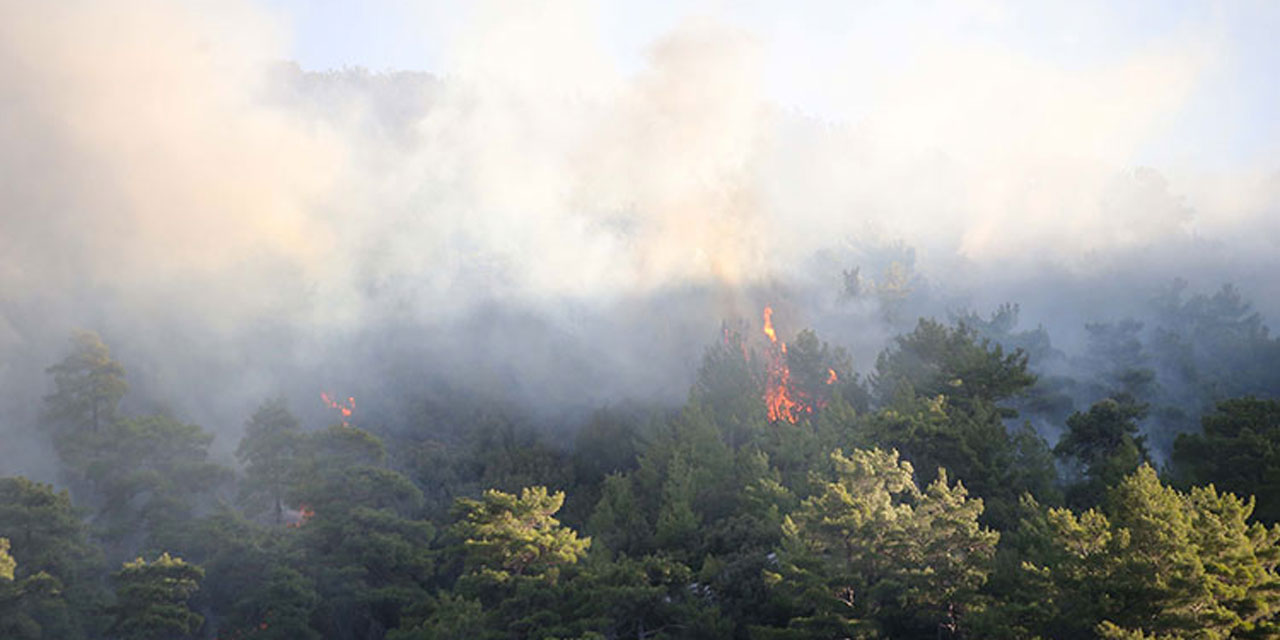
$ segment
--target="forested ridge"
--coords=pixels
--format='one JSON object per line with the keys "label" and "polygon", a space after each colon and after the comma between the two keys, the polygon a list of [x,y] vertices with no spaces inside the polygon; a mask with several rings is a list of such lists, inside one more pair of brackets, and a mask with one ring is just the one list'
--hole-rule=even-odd
{"label": "forested ridge", "polygon": [[1086,352],[1069,356],[1053,346],[1045,329],[1019,330],[1016,307],[917,321],[860,374],[846,351],[808,330],[785,336],[769,320],[729,323],[709,343],[682,407],[624,404],[600,408],[580,424],[536,425],[509,409],[460,398],[453,404],[424,404],[396,430],[362,421],[356,398],[323,397],[336,416],[330,425],[301,424],[290,405],[312,398],[266,398],[247,420],[231,466],[209,455],[213,434],[166,410],[136,415],[120,408],[129,391],[127,368],[95,332],[75,333],[62,359],[50,365],[41,425],[59,465],[57,487],[20,477],[0,478],[0,638],[121,639],[736,638],[1270,638],[1280,636],[1280,346],[1235,289],[1226,287],[1212,295],[1167,294],[1163,325],[1147,328],[1133,320],[1088,325]]}

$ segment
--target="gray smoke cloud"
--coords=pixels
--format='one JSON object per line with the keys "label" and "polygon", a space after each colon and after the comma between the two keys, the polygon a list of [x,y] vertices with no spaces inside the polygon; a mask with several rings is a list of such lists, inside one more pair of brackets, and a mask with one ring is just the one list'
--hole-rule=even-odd
{"label": "gray smoke cloud", "polygon": [[1156,137],[1174,135],[1174,116],[1216,67],[1220,43],[1212,33],[1182,33],[1104,65],[1082,68],[1022,57],[996,47],[941,40],[885,65],[851,42],[846,55],[799,70],[847,88],[848,119],[816,118],[772,101],[762,71],[772,63],[758,34],[713,18],[687,20],[649,45],[642,70],[621,69],[604,49],[594,5],[555,3],[482,4],[453,44],[448,67],[432,73],[304,70],[288,62],[287,27],[251,4],[152,1],[34,3],[3,0],[0,40],[0,428],[5,442],[0,471],[40,474],[42,440],[31,432],[47,385],[42,368],[60,358],[72,327],[97,329],[128,368],[139,411],[158,403],[220,434],[215,447],[232,450],[246,415],[260,399],[284,392],[312,423],[326,419],[318,392],[359,393],[361,406],[390,420],[405,395],[422,394],[444,401],[460,392],[560,413],[629,398],[679,400],[723,319],[757,321],[761,305],[776,304],[783,334],[811,325],[867,369],[886,340],[917,316],[1021,302],[1024,323],[1045,325],[1066,344],[1080,340],[1083,323],[1143,313],[1134,296],[1180,276],[1202,291],[1230,280],[1275,318],[1280,173],[1274,165],[1215,172],[1182,160],[1148,168],[1132,161]]}

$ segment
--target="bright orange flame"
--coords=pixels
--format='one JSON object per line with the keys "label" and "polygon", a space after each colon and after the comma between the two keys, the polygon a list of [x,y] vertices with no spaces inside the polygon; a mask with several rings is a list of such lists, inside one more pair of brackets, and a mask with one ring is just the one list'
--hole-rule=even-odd
{"label": "bright orange flame", "polygon": [[[787,344],[778,340],[772,322],[773,309],[767,306],[763,310],[763,332],[769,339],[764,397],[768,418],[772,422],[782,421],[796,423],[801,415],[814,413],[815,409],[822,409],[827,405],[826,400],[820,397],[814,397],[794,385],[787,361]],[[838,376],[834,369],[828,368],[825,384],[832,385],[838,381]]]}
{"label": "bright orange flame", "polygon": [[794,392],[790,378],[790,371],[786,361],[786,344],[778,342],[772,323],[773,308],[766,306],[763,311],[763,331],[770,341],[769,357],[767,365],[764,397],[768,418],[772,423],[782,420],[792,423],[796,423],[801,405],[793,396]]}
{"label": "bright orange flame", "polygon": [[350,419],[356,407],[354,397],[348,397],[345,403],[335,399],[325,392],[321,392],[320,396],[323,402],[330,408],[338,411],[342,419],[342,425],[346,427],[350,427]]}
{"label": "bright orange flame", "polygon": [[769,339],[771,343],[777,343],[777,339],[775,331],[772,325],[771,319],[773,312],[772,307],[766,306],[763,310],[763,316],[764,320],[763,331]]}

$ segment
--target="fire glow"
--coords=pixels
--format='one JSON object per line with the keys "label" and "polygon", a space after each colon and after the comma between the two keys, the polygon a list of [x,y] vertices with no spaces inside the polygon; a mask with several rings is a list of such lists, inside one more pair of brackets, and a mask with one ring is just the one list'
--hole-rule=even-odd
{"label": "fire glow", "polygon": [[[812,414],[826,405],[825,401],[813,398],[794,384],[788,362],[786,343],[778,340],[772,321],[773,309],[767,305],[763,311],[763,332],[768,339],[766,365],[766,376],[763,396],[769,422],[784,421],[795,424],[801,415]],[[834,385],[838,380],[838,376],[834,369],[828,368],[825,385]]]}
{"label": "fire glow", "polygon": [[786,343],[778,341],[772,322],[773,308],[766,306],[763,311],[763,332],[769,340],[764,398],[769,422],[776,422],[780,420],[795,423],[798,417],[797,408],[799,404],[794,397],[790,376],[790,371],[786,361]]}
{"label": "fire glow", "polygon": [[335,399],[325,392],[321,392],[320,396],[325,405],[339,412],[342,426],[347,427],[351,426],[350,421],[356,406],[354,397],[348,397],[345,402]]}
{"label": "fire glow", "polygon": [[289,522],[285,523],[288,528],[299,528],[306,524],[315,514],[314,510],[308,505],[304,503],[300,505],[296,513],[296,517],[291,517]]}

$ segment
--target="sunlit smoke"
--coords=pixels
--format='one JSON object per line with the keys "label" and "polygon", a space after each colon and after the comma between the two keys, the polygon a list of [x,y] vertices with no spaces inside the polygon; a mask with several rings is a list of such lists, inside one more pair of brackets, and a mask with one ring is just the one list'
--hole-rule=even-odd
{"label": "sunlit smoke", "polygon": [[[234,425],[264,396],[342,383],[367,400],[359,380],[450,378],[455,386],[533,403],[596,405],[627,394],[681,398],[701,347],[725,318],[753,318],[760,301],[790,295],[798,317],[852,347],[862,368],[911,315],[1023,301],[1028,321],[1080,326],[1090,314],[1123,314],[1135,288],[1184,276],[1203,288],[1234,280],[1274,312],[1279,179],[1274,163],[1224,169],[1177,157],[1145,167],[1229,52],[1230,41],[1209,28],[1187,28],[1084,66],[947,33],[904,43],[910,52],[886,66],[863,39],[805,63],[807,80],[832,92],[820,117],[779,101],[767,78],[780,35],[716,14],[682,20],[647,44],[634,67],[620,64],[603,43],[597,6],[577,3],[485,4],[456,35],[441,68],[417,74],[303,70],[288,63],[289,26],[253,3],[46,3],[3,0],[0,51],[0,375],[9,382],[1,431],[35,420],[29,399],[42,396],[41,368],[52,362],[71,327],[97,328],[116,346],[138,391],[210,425]],[[317,381],[313,373],[336,361],[348,362],[351,380]],[[862,267],[865,286],[841,287],[841,272]],[[219,394],[193,392],[213,379]]]}

